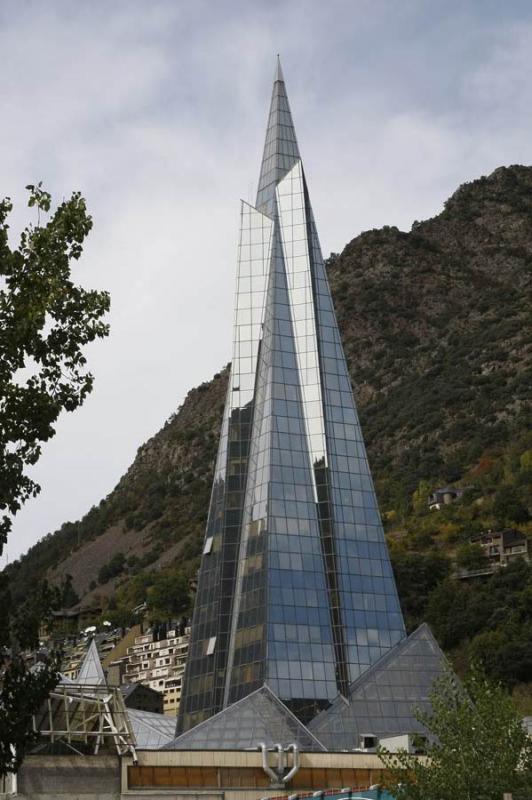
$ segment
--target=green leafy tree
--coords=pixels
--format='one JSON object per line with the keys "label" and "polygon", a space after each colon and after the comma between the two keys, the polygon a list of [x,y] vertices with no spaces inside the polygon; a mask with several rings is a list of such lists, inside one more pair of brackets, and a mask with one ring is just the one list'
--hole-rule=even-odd
{"label": "green leafy tree", "polygon": [[52,587],[45,581],[41,581],[27,596],[22,604],[12,604],[10,626],[10,639],[11,649],[14,654],[19,650],[35,650],[39,645],[39,636],[41,625],[51,622],[51,611],[61,606],[61,591],[56,587]]}
{"label": "green leafy tree", "polygon": [[412,504],[415,512],[423,512],[427,510],[428,506],[428,499],[432,489],[431,484],[427,481],[421,480],[418,485],[412,496]]}
{"label": "green leafy tree", "polygon": [[67,573],[62,581],[60,593],[60,605],[64,608],[70,608],[78,603],[80,599],[78,595],[75,591],[72,584],[73,580],[73,576]]}
{"label": "green leafy tree", "polygon": [[14,659],[5,671],[2,678],[2,688],[0,708],[0,776],[10,772],[16,772],[22,763],[29,747],[36,741],[37,736],[32,729],[32,716],[57,683],[57,675],[56,666],[52,664],[44,665],[42,669],[32,672],[26,669],[24,662],[20,659]]}
{"label": "green leafy tree", "polygon": [[41,216],[50,213],[51,196],[39,186],[29,186],[29,206],[38,209],[38,223],[25,228],[21,235],[19,247],[11,250],[8,237],[9,226],[7,222],[12,205],[8,198],[0,202],[0,513],[0,553],[12,524],[11,518],[26,500],[39,492],[39,486],[27,475],[27,469],[39,460],[42,444],[54,435],[54,424],[63,410],[72,411],[81,405],[92,388],[93,376],[86,370],[85,345],[108,334],[108,325],[101,320],[109,308],[109,295],[105,292],[83,289],[72,281],[71,264],[80,258],[84,241],[92,226],[83,197],[77,192],[58,206],[45,223],[41,224]]}
{"label": "green leafy tree", "polygon": [[529,681],[532,671],[532,624],[528,623],[522,624],[511,623],[507,618],[506,624],[494,630],[485,631],[476,636],[471,644],[470,651],[471,657],[479,662],[490,676],[500,681],[509,688],[520,682],[525,683]]}
{"label": "green leafy tree", "polygon": [[[81,405],[92,388],[94,377],[86,370],[85,345],[108,334],[108,326],[102,319],[109,308],[108,293],[84,289],[72,282],[71,265],[81,257],[84,240],[93,226],[83,197],[77,192],[51,212],[51,195],[39,186],[29,186],[29,206],[37,210],[37,222],[23,229],[18,248],[10,247],[8,218],[13,206],[8,198],[0,202],[0,554],[12,525],[12,519],[25,501],[39,492],[39,487],[27,472],[40,458],[42,445],[55,434],[54,425],[62,411],[72,411]],[[57,666],[53,657],[37,671],[28,671],[19,649],[37,646],[39,627],[58,595],[47,587],[33,587],[21,606],[14,607],[5,574],[0,576],[0,669],[1,673],[0,706],[0,775],[17,769],[35,736],[32,731],[31,718],[57,681]]]}
{"label": "green leafy tree", "polygon": [[515,487],[511,486],[503,486],[496,492],[493,505],[493,512],[499,524],[523,523],[528,521],[530,517],[528,510],[523,503]]}
{"label": "green leafy tree", "polygon": [[392,563],[397,584],[403,612],[406,618],[408,630],[412,630],[424,621],[428,598],[431,592],[450,574],[450,560],[438,553],[421,554],[417,553],[398,553],[392,555]]}
{"label": "green leafy tree", "polygon": [[20,655],[20,648],[35,649],[39,642],[39,626],[48,616],[53,605],[58,602],[59,590],[51,588],[44,582],[35,588],[20,607],[13,608],[8,583],[4,573],[0,573],[0,603],[2,610],[0,629],[2,645],[0,652],[1,687],[0,692],[0,777],[8,772],[16,772],[22,763],[29,747],[38,739],[32,727],[32,716],[37,710],[57,683],[58,659],[56,654],[51,654],[46,663],[41,663],[38,670],[28,670],[25,661]]}
{"label": "green leafy tree", "polygon": [[532,448],[522,453],[520,457],[520,467],[523,472],[532,472]]}
{"label": "green leafy tree", "polygon": [[417,717],[427,732],[427,758],[421,759],[404,751],[394,754],[382,749],[380,754],[389,775],[386,787],[397,800],[456,800],[461,797],[470,800],[500,800],[505,792],[512,793],[514,800],[529,800],[532,788],[532,741],[528,736],[508,694],[497,684],[490,682],[478,668],[474,668],[465,684],[460,686],[450,672],[435,683],[431,696],[432,712],[426,713],[418,712]]}
{"label": "green leafy tree", "polygon": [[458,548],[456,556],[456,562],[459,567],[468,570],[477,570],[490,565],[486,557],[483,548],[478,543],[467,543]]}
{"label": "green leafy tree", "polygon": [[153,584],[156,574],[142,571],[137,573],[126,583],[118,588],[116,594],[117,605],[131,609],[145,601],[149,587]]}
{"label": "green leafy tree", "polygon": [[[450,648],[455,646],[470,633],[470,588],[448,578],[435,587],[429,596],[425,611],[426,617],[440,644],[445,648]],[[481,624],[481,618],[477,621]]]}
{"label": "green leafy tree", "polygon": [[150,611],[150,615],[154,621],[162,621],[170,619],[175,619],[190,607],[190,595],[187,577],[179,570],[173,569],[164,572],[157,576],[155,581],[148,591],[148,604]]}
{"label": "green leafy tree", "polygon": [[103,585],[113,578],[121,574],[124,569],[126,561],[124,554],[119,552],[114,554],[108,564],[102,566],[98,574],[98,582]]}

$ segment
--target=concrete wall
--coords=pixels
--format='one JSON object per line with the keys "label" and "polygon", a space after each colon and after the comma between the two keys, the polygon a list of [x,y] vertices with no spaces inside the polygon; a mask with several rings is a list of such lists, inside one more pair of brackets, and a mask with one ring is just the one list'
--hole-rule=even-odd
{"label": "concrete wall", "polygon": [[118,800],[120,796],[120,771],[118,758],[110,755],[94,756],[46,756],[31,756],[26,759],[18,775],[18,790],[19,796],[28,800]]}
{"label": "concrete wall", "polygon": [[[296,792],[305,793],[320,789],[347,786],[367,786],[379,781],[383,765],[376,754],[354,753],[301,753],[301,770],[285,788],[273,787],[262,769],[262,758],[259,752],[231,751],[139,751],[137,766],[129,756],[121,759],[110,755],[92,756],[28,756],[18,775],[18,797],[27,800],[121,800],[201,800],[254,800]],[[149,779],[128,787],[128,773],[140,770]],[[186,774],[186,781],[174,780],[176,772]],[[207,780],[207,773],[215,773],[215,781]],[[247,780],[249,774],[254,780]],[[311,778],[307,785],[307,775]]]}

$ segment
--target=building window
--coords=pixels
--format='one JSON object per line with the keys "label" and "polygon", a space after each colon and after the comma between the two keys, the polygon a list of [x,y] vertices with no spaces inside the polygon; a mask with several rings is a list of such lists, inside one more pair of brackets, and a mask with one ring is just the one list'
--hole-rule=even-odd
{"label": "building window", "polygon": [[216,637],[214,636],[215,637],[210,637],[207,643],[206,654],[206,655],[210,655],[214,654],[216,641]]}
{"label": "building window", "polygon": [[212,551],[213,538],[214,537],[210,536],[206,538],[203,550],[203,554],[208,554]]}

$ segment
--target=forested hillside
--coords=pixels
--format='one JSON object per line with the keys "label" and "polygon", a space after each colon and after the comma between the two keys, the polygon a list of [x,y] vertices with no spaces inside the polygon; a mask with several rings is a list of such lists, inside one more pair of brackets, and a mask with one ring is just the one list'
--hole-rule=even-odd
{"label": "forested hillside", "polygon": [[[532,626],[532,569],[522,564],[479,585],[451,583],[451,562],[464,557],[471,534],[495,526],[516,526],[530,534],[532,447],[529,400],[532,383],[531,269],[532,265],[532,168],[514,165],[459,188],[435,218],[415,224],[408,234],[391,227],[365,232],[328,260],[330,282],[406,615],[410,626],[428,618],[444,646],[459,660],[473,652],[489,653],[493,671],[511,682],[532,681]],[[15,597],[43,577],[69,588],[64,597],[76,600],[69,587],[86,602],[101,597],[109,614],[123,620],[157,583],[195,574],[204,526],[227,377],[226,369],[191,392],[175,415],[140,449],[132,466],[109,496],[81,520],[44,537],[24,558],[8,567]],[[470,488],[459,502],[439,512],[428,512],[428,490],[448,483]],[[519,668],[508,668],[507,659],[518,648]]]}

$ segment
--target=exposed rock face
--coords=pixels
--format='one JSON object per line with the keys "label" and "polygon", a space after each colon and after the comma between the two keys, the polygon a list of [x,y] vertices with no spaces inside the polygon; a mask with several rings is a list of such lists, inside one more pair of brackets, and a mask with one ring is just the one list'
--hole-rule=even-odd
{"label": "exposed rock face", "polygon": [[463,186],[450,198],[440,216],[414,225],[410,234],[393,229],[366,232],[352,241],[330,266],[330,276],[372,462],[378,477],[385,467],[411,482],[424,475],[435,475],[455,464],[458,470],[474,455],[473,450],[507,438],[530,393],[530,282],[532,259],[532,169],[525,166],[498,169],[490,176]]}
{"label": "exposed rock face", "polygon": [[[427,222],[415,223],[409,234],[390,227],[362,233],[329,261],[329,277],[377,487],[385,495],[391,482],[410,487],[428,475],[452,481],[489,446],[507,441],[514,431],[526,427],[531,384],[532,167],[513,166],[460,187],[447,202],[443,212]],[[139,451],[133,464],[110,495],[79,523],[69,523],[31,549],[26,557],[10,567],[15,595],[32,581],[47,574],[54,582],[67,572],[74,574],[74,586],[84,595],[113,551],[137,556],[145,566],[165,564],[177,558],[182,562],[197,555],[204,527],[227,379],[227,369],[191,392],[179,410]],[[113,525],[114,535],[105,534]]]}

